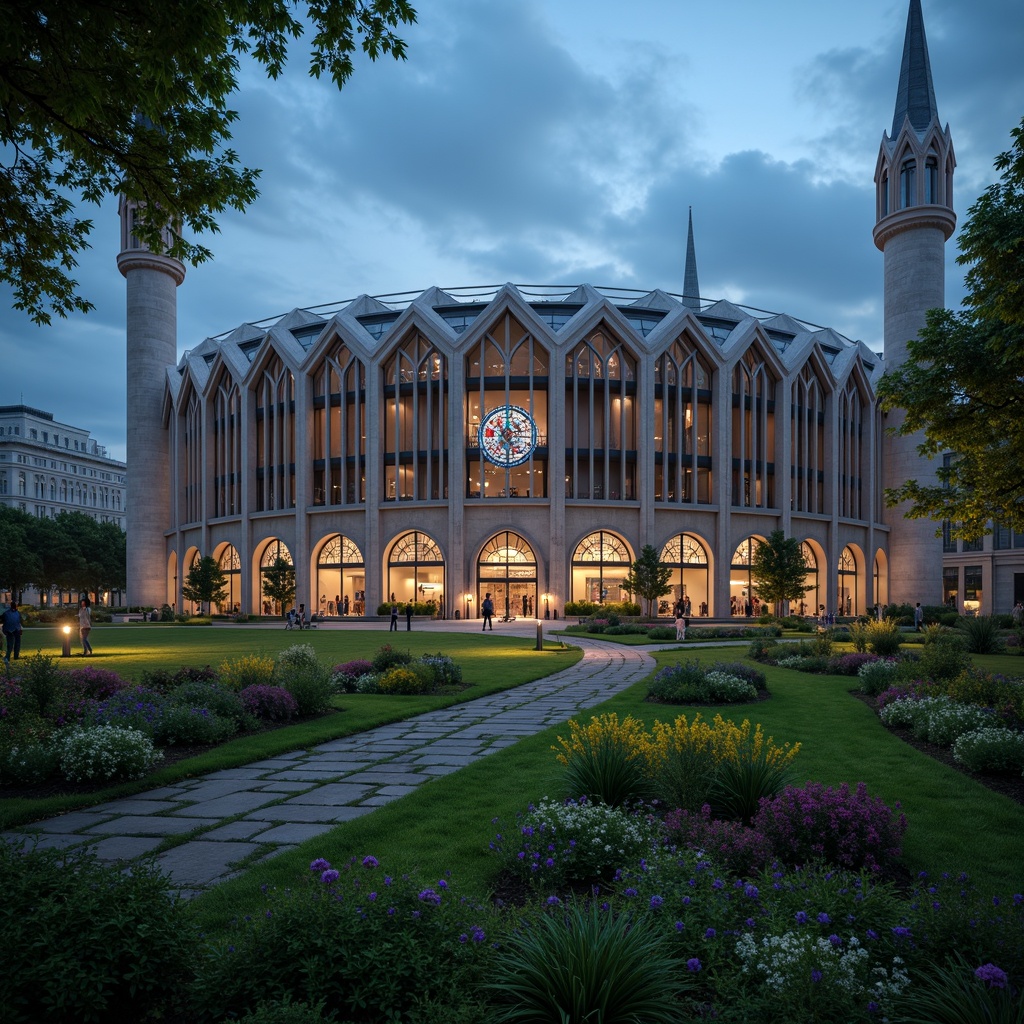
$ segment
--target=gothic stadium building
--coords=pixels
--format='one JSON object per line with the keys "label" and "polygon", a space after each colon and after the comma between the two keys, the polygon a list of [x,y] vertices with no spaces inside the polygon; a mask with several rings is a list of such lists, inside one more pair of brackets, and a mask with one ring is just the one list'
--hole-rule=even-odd
{"label": "gothic stadium building", "polygon": [[[801,540],[808,567],[807,608],[857,614],[890,600],[932,603],[962,595],[963,566],[943,584],[933,523],[908,520],[884,506],[883,487],[929,470],[916,456],[916,439],[887,436],[873,387],[885,367],[882,356],[824,326],[700,297],[691,223],[682,293],[510,285],[377,296],[303,309],[206,339],[178,359],[174,295],[185,274],[180,262],[146,251],[131,234],[132,205],[123,201],[120,267],[128,282],[129,598],[133,604],[182,606],[181,585],[195,559],[217,557],[230,583],[226,607],[257,614],[266,608],[262,574],[279,556],[294,564],[298,602],[323,611],[373,614],[384,600],[436,600],[447,616],[477,614],[485,592],[514,614],[560,613],[569,600],[619,600],[622,579],[643,545],[653,545],[672,569],[674,596],[689,596],[694,615],[724,616],[751,596],[750,563],[752,548],[776,528]],[[943,305],[944,244],[954,230],[952,140],[937,115],[919,0],[912,0],[892,131],[883,135],[876,175],[876,243],[885,255],[885,361],[899,363],[930,308]]]}

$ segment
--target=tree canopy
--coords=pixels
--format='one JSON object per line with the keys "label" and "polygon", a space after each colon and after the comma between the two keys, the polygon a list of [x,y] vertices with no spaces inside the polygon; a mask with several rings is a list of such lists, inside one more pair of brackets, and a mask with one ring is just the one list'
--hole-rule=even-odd
{"label": "tree canopy", "polygon": [[911,480],[885,492],[890,506],[909,501],[908,517],[950,521],[953,535],[973,539],[987,532],[991,521],[1024,534],[1024,119],[1013,131],[1014,146],[994,161],[1002,177],[973,204],[960,237],[958,263],[967,267],[965,310],[930,310],[920,336],[908,343],[908,361],[884,374],[878,389],[884,409],[905,409],[905,420],[896,432],[905,436],[922,430],[924,438],[917,451],[929,459],[942,458],[937,485]]}
{"label": "tree canopy", "polygon": [[296,591],[295,572],[293,565],[282,557],[278,556],[272,564],[264,569],[262,573],[262,584],[263,594],[273,602],[280,606],[282,612],[290,606],[294,600]]}
{"label": "tree canopy", "polygon": [[752,554],[750,569],[753,586],[761,600],[777,606],[784,601],[793,601],[802,599],[809,588],[806,583],[807,568],[800,542],[794,537],[787,538],[782,530],[774,530],[766,541],[758,544]]}
{"label": "tree canopy", "polygon": [[201,608],[205,605],[208,612],[212,603],[221,604],[228,597],[227,579],[216,559],[211,556],[204,556],[195,561],[182,585],[182,595],[185,599],[199,604]]}
{"label": "tree canopy", "polygon": [[[238,87],[240,57],[249,56],[275,80],[285,67],[290,44],[310,30],[310,73],[318,78],[326,72],[340,89],[353,72],[353,56],[359,46],[372,60],[385,53],[404,60],[405,44],[394,30],[415,21],[416,13],[406,0],[239,0],[182,0],[172,4],[151,0],[113,0],[103,5],[74,0],[47,0],[32,4],[0,0],[0,152],[0,279],[13,285],[16,306],[38,323],[93,307],[70,275],[93,227],[77,210],[82,202],[99,205],[105,196],[120,193],[142,204],[134,232],[152,249],[198,265],[211,251],[181,235],[217,230],[217,215],[230,208],[242,210],[256,198],[258,171],[240,165],[238,155],[227,146],[237,113],[226,104]],[[169,218],[176,227],[168,249],[161,234]]]}
{"label": "tree canopy", "polygon": [[651,545],[644,545],[638,558],[632,563],[628,574],[621,584],[622,589],[646,602],[648,615],[652,615],[654,602],[671,591],[670,581],[672,572],[671,568],[661,562],[657,549]]}

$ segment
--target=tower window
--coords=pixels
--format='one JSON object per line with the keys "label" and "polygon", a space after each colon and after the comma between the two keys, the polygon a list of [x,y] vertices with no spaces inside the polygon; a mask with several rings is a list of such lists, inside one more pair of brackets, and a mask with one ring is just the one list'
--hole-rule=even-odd
{"label": "tower window", "polygon": [[930,204],[939,202],[938,191],[938,170],[937,161],[934,157],[930,157],[926,162],[925,195],[925,202]]}
{"label": "tower window", "polygon": [[902,164],[900,172],[900,188],[901,208],[906,208],[915,205],[916,171],[916,165],[914,159],[908,159]]}
{"label": "tower window", "polygon": [[882,178],[881,185],[881,215],[886,216],[889,212],[889,179],[887,174]]}

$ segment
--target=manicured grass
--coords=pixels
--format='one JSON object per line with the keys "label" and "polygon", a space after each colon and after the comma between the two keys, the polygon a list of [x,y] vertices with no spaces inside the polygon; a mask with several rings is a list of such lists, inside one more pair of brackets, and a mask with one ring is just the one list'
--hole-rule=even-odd
{"label": "manicured grass", "polygon": [[[869,792],[894,805],[899,802],[910,823],[904,845],[906,866],[913,872],[967,871],[982,891],[1005,894],[1024,890],[1024,808],[891,736],[870,708],[849,693],[856,681],[848,677],[807,675],[790,670],[767,668],[772,699],[753,704],[708,708],[674,707],[645,703],[646,685],[642,682],[586,713],[581,719],[609,711],[636,716],[650,728],[655,720],[673,721],[680,713],[692,720],[694,713],[757,722],[778,742],[799,742],[803,745],[794,765],[799,781],[814,779],[830,784],[866,782]],[[336,862],[373,853],[390,872],[415,869],[439,877],[450,869],[461,883],[485,892],[494,881],[498,863],[487,848],[496,831],[513,828],[516,813],[544,796],[562,797],[559,766],[550,747],[568,730],[562,725],[525,739],[454,774],[434,780],[408,796],[300,846],[201,897],[196,906],[209,928],[258,904],[258,884],[292,886],[316,856]],[[735,648],[703,648],[655,653],[659,666],[695,656],[703,662],[738,659],[742,653]]]}
{"label": "manicured grass", "polygon": [[[59,659],[70,668],[86,665],[112,670],[126,678],[139,680],[144,670],[215,666],[246,654],[260,653],[272,655],[296,643],[311,643],[323,662],[331,664],[370,658],[385,642],[418,656],[439,651],[451,656],[461,667],[467,688],[454,694],[423,696],[341,695],[332,702],[342,713],[262,733],[241,736],[205,753],[158,770],[145,778],[85,793],[36,798],[0,798],[0,828],[9,828],[221,769],[234,767],[289,751],[302,749],[419,714],[518,686],[569,667],[582,657],[582,651],[548,641],[543,652],[535,651],[535,639],[465,633],[409,632],[387,635],[387,630],[293,631],[244,628],[137,626],[93,630],[95,658]],[[36,652],[36,645],[23,643],[23,657]]]}

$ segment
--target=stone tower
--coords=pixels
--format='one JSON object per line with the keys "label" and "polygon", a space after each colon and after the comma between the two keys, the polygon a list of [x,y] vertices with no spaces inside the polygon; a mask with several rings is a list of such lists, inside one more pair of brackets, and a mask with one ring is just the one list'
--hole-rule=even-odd
{"label": "stone tower", "polygon": [[[943,129],[938,118],[920,0],[911,0],[891,134],[883,133],[875,175],[876,203],[875,245],[884,253],[884,354],[886,367],[893,368],[907,359],[907,344],[924,327],[926,310],[944,306],[945,243],[953,232],[957,220],[951,205],[955,159],[948,125]],[[891,530],[889,541],[890,602],[937,604],[941,602],[941,552],[933,520],[904,518],[905,504],[888,511]],[[884,437],[883,485],[892,488],[911,478],[924,482],[935,482],[935,466],[916,452],[921,436]],[[888,414],[884,427],[899,427],[904,414],[899,409]]]}
{"label": "stone tower", "polygon": [[[171,472],[169,446],[162,416],[167,367],[177,363],[176,289],[185,277],[185,266],[176,259],[150,251],[132,231],[139,204],[122,196],[119,205],[121,243],[116,265],[126,279],[127,303],[126,341],[127,361],[127,599],[130,604],[160,606],[168,600],[165,533],[169,525],[171,502],[170,488]],[[165,242],[171,244],[169,228]]]}

